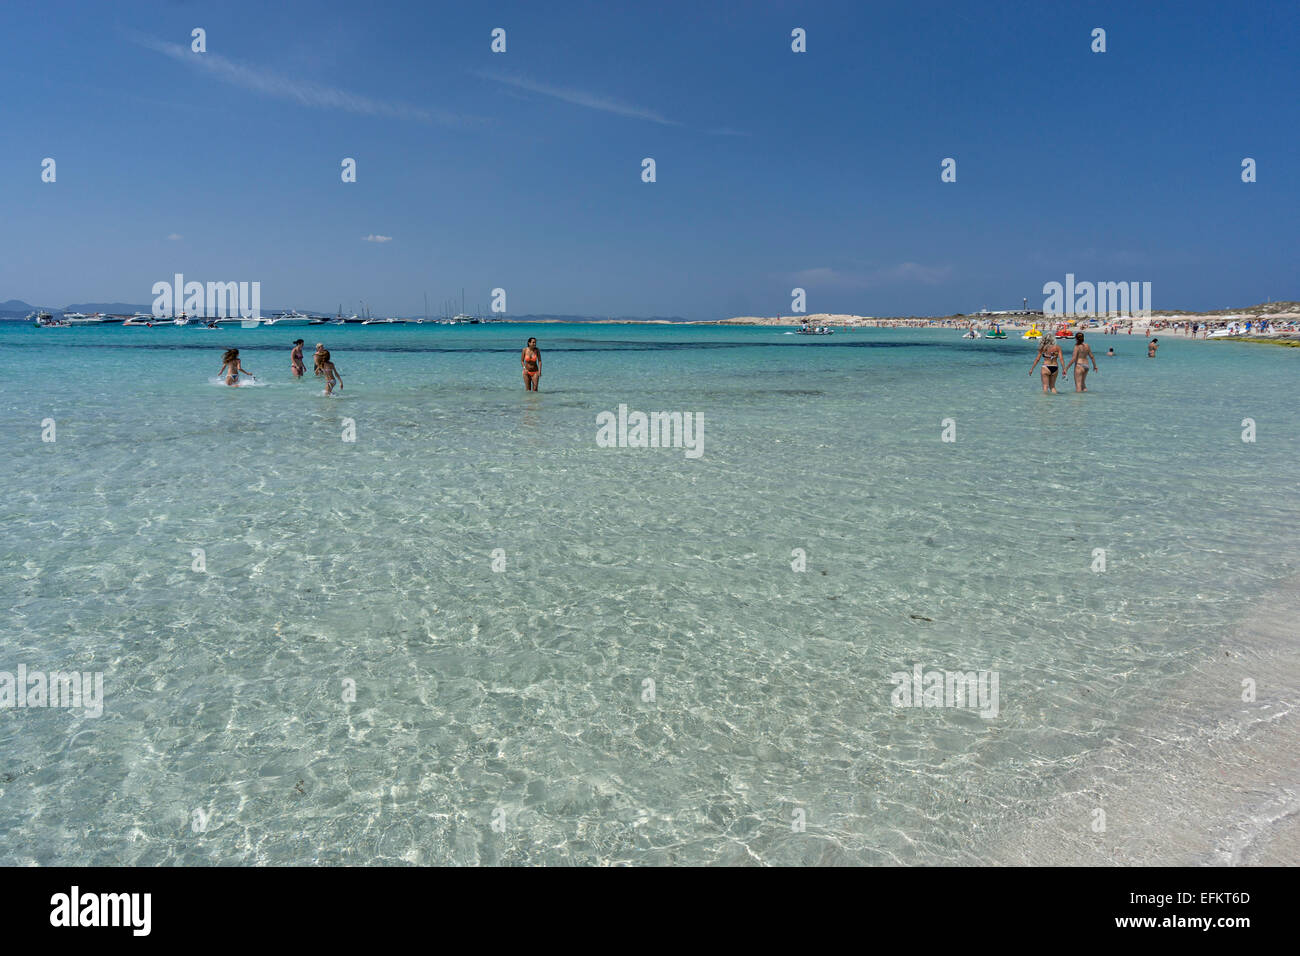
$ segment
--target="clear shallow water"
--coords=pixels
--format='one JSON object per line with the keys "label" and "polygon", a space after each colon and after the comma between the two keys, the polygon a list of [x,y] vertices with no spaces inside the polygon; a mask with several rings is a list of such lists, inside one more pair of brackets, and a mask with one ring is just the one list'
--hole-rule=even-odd
{"label": "clear shallow water", "polygon": [[[1260,598],[1299,570],[1297,350],[1163,339],[1159,359],[1148,362],[1141,336],[1090,337],[1103,365],[1088,395],[1040,395],[1030,342],[963,342],[956,331],[864,330],[805,340],[770,328],[530,326],[318,328],[297,330],[51,329],[0,326],[3,489],[0,553],[3,668],[103,670],[107,697],[99,720],[57,710],[0,710],[0,863],[869,863],[977,860],[996,823],[1050,804],[1080,756],[1118,736],[1143,734],[1149,712]],[[892,708],[890,673],[928,668],[999,671],[1000,715],[988,721],[967,710]],[[618,407],[702,413],[705,453],[596,447],[596,414]],[[339,397],[288,376],[288,343],[298,337],[328,345],[346,383]],[[265,384],[238,391],[210,384],[231,344]],[[524,393],[517,354],[529,334],[543,347],[542,392]],[[1237,686],[1208,689],[1207,708],[1240,700]],[[1258,442],[1241,442],[1242,418],[1257,420]],[[956,419],[957,442],[940,442],[942,419]],[[1091,573],[1093,549],[1107,549],[1107,572]],[[41,442],[42,419],[56,419],[57,442]],[[807,572],[791,571],[792,549],[806,549]],[[206,551],[206,574],[191,571],[194,548]],[[344,417],[355,420],[356,443],[341,442]],[[795,809],[805,810],[807,832],[791,832]]]}

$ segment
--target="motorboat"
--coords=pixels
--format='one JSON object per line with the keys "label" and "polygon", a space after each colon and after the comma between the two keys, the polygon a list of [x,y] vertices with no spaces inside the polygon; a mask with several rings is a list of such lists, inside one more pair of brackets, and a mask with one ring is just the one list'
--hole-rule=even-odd
{"label": "motorboat", "polygon": [[300,313],[295,310],[289,310],[261,320],[262,324],[270,326],[304,326],[314,324],[311,316]]}

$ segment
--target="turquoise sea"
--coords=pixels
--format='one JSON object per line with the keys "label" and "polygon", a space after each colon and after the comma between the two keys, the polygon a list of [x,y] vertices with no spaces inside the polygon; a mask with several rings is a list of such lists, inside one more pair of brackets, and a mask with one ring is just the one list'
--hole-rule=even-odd
{"label": "turquoise sea", "polygon": [[[1087,395],[1040,393],[1030,341],[963,341],[956,330],[852,330],[819,339],[772,328],[578,325],[38,329],[1,324],[0,670],[103,672],[103,716],[49,707],[0,709],[0,864],[818,864],[973,863],[1017,858],[1005,838],[1079,783],[1077,769],[1098,748],[1126,741],[1129,763],[1096,772],[1129,776],[1179,742],[1160,721],[1176,695],[1189,727],[1254,727],[1277,713],[1277,675],[1227,669],[1186,700],[1189,675],[1236,634],[1259,602],[1286,597],[1299,570],[1300,350],[1161,337],[1158,359],[1147,360],[1142,336],[1089,336],[1102,366]],[[914,667],[998,673],[999,712],[893,706],[891,676]],[[597,447],[596,415],[619,408],[702,415],[704,449]],[[291,380],[288,347],[298,336],[330,348],[345,390],[326,399],[318,379]],[[238,347],[258,386],[230,390],[215,380],[224,347]],[[518,351],[535,334],[544,356],[540,393],[523,391]],[[1243,678],[1258,679],[1258,702],[1242,703]]]}

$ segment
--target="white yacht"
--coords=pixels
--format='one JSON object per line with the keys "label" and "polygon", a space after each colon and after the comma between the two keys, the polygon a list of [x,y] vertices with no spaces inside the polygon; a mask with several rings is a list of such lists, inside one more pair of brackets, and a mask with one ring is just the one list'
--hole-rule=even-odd
{"label": "white yacht", "polygon": [[76,326],[80,325],[101,324],[104,320],[102,315],[98,313],[92,315],[76,312],[65,312],[62,319],[70,325]]}
{"label": "white yacht", "polygon": [[286,312],[281,312],[269,318],[262,318],[262,324],[270,326],[304,326],[312,324],[314,320],[311,316],[300,313],[295,310],[290,310]]}

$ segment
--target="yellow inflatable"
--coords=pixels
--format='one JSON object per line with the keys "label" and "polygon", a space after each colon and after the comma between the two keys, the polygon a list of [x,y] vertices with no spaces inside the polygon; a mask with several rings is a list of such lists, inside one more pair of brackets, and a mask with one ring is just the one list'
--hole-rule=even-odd
{"label": "yellow inflatable", "polygon": [[1023,335],[1023,339],[1037,339],[1042,337],[1042,334],[1035,323]]}

